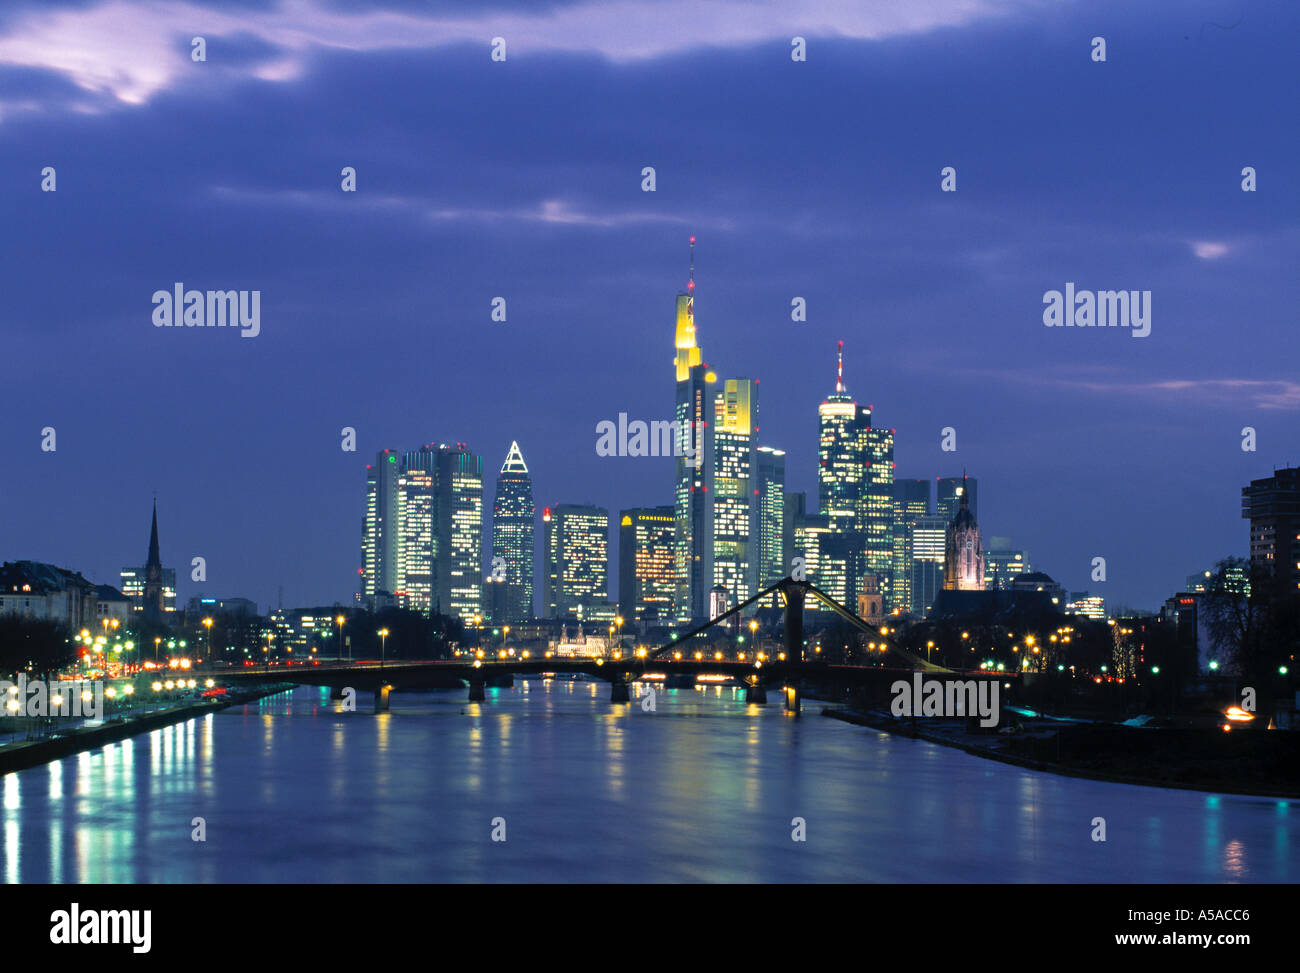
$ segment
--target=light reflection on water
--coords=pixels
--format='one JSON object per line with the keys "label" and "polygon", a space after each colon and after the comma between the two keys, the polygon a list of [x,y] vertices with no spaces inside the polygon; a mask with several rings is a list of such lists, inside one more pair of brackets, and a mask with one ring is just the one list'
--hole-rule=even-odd
{"label": "light reflection on water", "polygon": [[[930,744],[822,719],[814,701],[797,721],[784,713],[777,693],[766,706],[745,704],[742,691],[715,686],[699,691],[657,689],[655,712],[644,712],[639,702],[611,706],[607,684],[548,680],[489,690],[487,703],[467,703],[463,691],[392,695],[390,713],[374,715],[365,694],[348,713],[323,690],[305,688],[4,777],[0,872],[6,882],[730,881],[1293,882],[1300,879],[1294,856],[1295,802],[1127,786],[1035,773]],[[489,840],[495,816],[507,821],[507,842]],[[795,816],[806,820],[807,841],[790,840]],[[190,840],[195,817],[205,818],[207,842]],[[1106,842],[1092,841],[1095,817],[1106,818]]]}

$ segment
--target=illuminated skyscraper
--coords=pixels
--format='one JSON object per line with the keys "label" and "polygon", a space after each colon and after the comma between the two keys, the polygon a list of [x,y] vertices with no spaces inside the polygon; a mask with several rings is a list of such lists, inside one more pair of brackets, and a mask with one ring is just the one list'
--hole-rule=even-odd
{"label": "illuminated skyscraper", "polygon": [[504,565],[504,618],[491,617],[494,624],[516,624],[534,618],[533,590],[536,520],[531,477],[517,442],[513,442],[498,477],[493,512],[493,574],[497,566],[496,557],[503,558]]}
{"label": "illuminated skyscraper", "polygon": [[871,408],[858,405],[846,391],[843,380],[843,342],[839,342],[836,389],[819,407],[819,509],[827,518],[831,533],[845,536],[845,542],[835,544],[835,563],[844,565],[846,604],[855,604],[859,579],[868,573],[879,577],[879,590],[888,606],[892,604],[891,582],[894,566],[893,431],[871,427]]}
{"label": "illuminated skyscraper", "polygon": [[676,301],[675,367],[676,387],[675,422],[696,453],[694,458],[683,455],[676,458],[675,495],[675,553],[678,584],[676,611],[679,620],[703,619],[708,611],[707,596],[712,584],[712,505],[706,482],[711,463],[709,428],[712,406],[710,388],[716,378],[703,362],[696,331],[693,302],[694,288],[694,239],[692,235],[690,273],[686,292],[678,294]]}
{"label": "illuminated skyscraper", "polygon": [[910,612],[914,615],[926,617],[932,607],[943,584],[945,549],[949,521],[938,515],[927,515],[913,520],[907,530],[906,551],[909,563],[911,605]]}
{"label": "illuminated skyscraper", "polygon": [[437,574],[438,610],[443,614],[469,621],[482,610],[483,553],[482,548],[483,513],[483,485],[482,460],[461,443],[453,446],[439,445],[436,457],[437,541],[438,545]]}
{"label": "illuminated skyscraper", "polygon": [[843,341],[840,341],[835,392],[819,406],[819,455],[818,488],[819,512],[827,517],[830,529],[836,533],[854,533],[858,527],[859,501],[867,471],[864,430],[870,426],[870,412],[859,405],[847,394],[843,381]]}
{"label": "illuminated skyscraper", "polygon": [[592,506],[560,504],[545,508],[543,514],[544,550],[544,609],[546,617],[569,619],[591,618],[591,608],[608,603],[608,558],[609,514],[607,509]]}
{"label": "illuminated skyscraper", "polygon": [[[893,458],[895,429],[868,428],[862,431],[866,444],[867,470],[858,504],[858,530],[863,537],[864,556],[861,573],[875,576],[878,581],[878,591],[892,610],[896,597],[893,587],[894,553],[894,462]],[[866,417],[870,422],[870,407]],[[856,600],[856,587],[853,596]]]}
{"label": "illuminated skyscraper", "polygon": [[430,615],[437,597],[438,556],[440,551],[437,527],[436,468],[437,447],[428,445],[421,449],[401,454],[398,464],[383,463],[397,469],[397,579],[396,586],[390,589],[398,606]]}
{"label": "illuminated skyscraper", "polygon": [[[788,559],[785,554],[785,528],[784,522],[785,452],[763,445],[757,449],[758,472],[757,489],[758,512],[757,517],[758,539],[758,557],[754,560],[755,572],[754,590],[762,590],[789,575]],[[774,594],[769,606],[780,604],[780,594]]]}
{"label": "illuminated skyscraper", "polygon": [[655,625],[668,625],[674,620],[674,602],[677,587],[674,566],[675,517],[672,505],[626,509],[620,512],[619,545],[619,614],[627,620]]}
{"label": "illuminated skyscraper", "polygon": [[757,524],[758,501],[756,442],[757,382],[742,378],[726,380],[714,395],[711,433],[712,457],[706,479],[706,491],[712,510],[712,559],[714,584],[725,587],[732,606],[754,595],[759,556]]}

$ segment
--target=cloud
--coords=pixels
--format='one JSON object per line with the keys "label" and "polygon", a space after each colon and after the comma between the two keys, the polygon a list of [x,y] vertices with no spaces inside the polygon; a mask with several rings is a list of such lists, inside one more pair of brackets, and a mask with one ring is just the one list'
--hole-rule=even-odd
{"label": "cloud", "polygon": [[366,210],[405,215],[435,223],[458,222],[487,224],[509,222],[536,223],[610,229],[642,224],[665,224],[683,226],[706,226],[727,231],[735,230],[735,222],[723,217],[707,218],[694,211],[689,216],[663,212],[602,209],[581,206],[565,199],[548,199],[511,207],[460,206],[415,196],[387,194],[346,194],[340,191],[269,190],[216,185],[209,192],[223,200],[253,204],[260,208],[273,206],[306,208],[324,212]]}
{"label": "cloud", "polygon": [[1228,243],[1216,241],[1195,241],[1191,244],[1194,254],[1199,258],[1205,260],[1216,260],[1228,254],[1231,248]]}
{"label": "cloud", "polygon": [[1204,404],[1246,406],[1263,410],[1290,411],[1300,410],[1300,383],[1290,380],[1226,378],[1210,379],[1173,379],[1075,378],[1046,375],[1026,375],[1020,372],[980,371],[979,374],[1020,381],[1030,381],[1040,385],[1080,389],[1111,395],[1126,395],[1164,398],[1181,403],[1186,401],[1189,394],[1199,395]]}
{"label": "cloud", "polygon": [[[61,75],[98,100],[97,110],[144,103],[163,90],[225,78],[288,81],[302,76],[313,53],[329,49],[363,52],[400,49],[428,50],[461,44],[481,45],[486,64],[492,37],[506,39],[508,57],[561,53],[592,53],[618,63],[678,55],[703,48],[736,48],[803,37],[874,40],[956,26],[1041,4],[1041,0],[911,0],[904,4],[865,4],[854,0],[670,0],[650,4],[636,0],[597,0],[528,11],[398,10],[340,11],[309,0],[290,0],[272,9],[214,9],[193,3],[109,1],[75,9],[40,8],[12,17],[0,39],[0,65],[48,70]],[[261,57],[223,57],[222,42],[255,44]],[[208,47],[206,63],[191,62],[190,40],[203,35]]]}

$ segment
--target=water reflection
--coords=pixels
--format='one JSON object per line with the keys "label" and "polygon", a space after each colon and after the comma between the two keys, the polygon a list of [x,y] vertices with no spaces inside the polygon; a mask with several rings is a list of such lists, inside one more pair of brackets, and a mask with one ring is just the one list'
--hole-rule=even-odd
{"label": "water reflection", "polygon": [[[308,689],[183,723],[4,778],[0,871],[7,882],[386,881],[849,881],[1296,882],[1291,802],[1125,786],[1042,774],[990,762],[953,750],[819,718],[811,705],[797,721],[779,703],[746,704],[743,690],[715,685],[688,691],[656,687],[655,710],[609,702],[609,684],[550,679],[490,690],[485,703],[466,703],[466,690],[393,694],[389,713],[344,711],[321,689]],[[806,820],[809,840],[796,848],[790,838],[792,817]],[[1090,841],[1092,818],[1107,818],[1107,842]],[[508,842],[491,842],[492,819],[508,821]],[[208,821],[207,842],[191,842],[192,820]]]}

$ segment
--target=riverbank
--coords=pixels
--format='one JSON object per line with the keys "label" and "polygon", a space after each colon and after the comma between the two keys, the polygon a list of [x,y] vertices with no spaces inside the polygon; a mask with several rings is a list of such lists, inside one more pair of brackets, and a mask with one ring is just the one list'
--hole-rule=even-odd
{"label": "riverbank", "polygon": [[127,718],[117,717],[95,727],[80,727],[41,739],[20,741],[0,746],[0,775],[27,769],[85,751],[91,750],[169,725],[287,691],[292,686],[282,685],[252,688],[220,698],[193,701]]}
{"label": "riverbank", "polygon": [[881,712],[825,707],[822,716],[966,751],[970,754],[1034,770],[1066,776],[1135,785],[1254,796],[1300,798],[1300,734],[1281,731],[1237,731],[1139,728],[1112,724],[1054,724],[1026,721],[1017,733],[969,733],[964,721],[932,719],[903,721]]}

